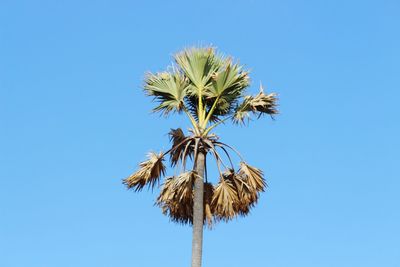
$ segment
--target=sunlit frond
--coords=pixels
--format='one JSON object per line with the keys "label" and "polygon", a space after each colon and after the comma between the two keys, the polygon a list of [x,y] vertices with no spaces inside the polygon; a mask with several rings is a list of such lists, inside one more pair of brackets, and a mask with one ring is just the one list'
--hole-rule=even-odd
{"label": "sunlit frond", "polygon": [[231,58],[222,59],[223,64],[219,68],[212,76],[212,85],[208,87],[205,93],[208,103],[213,103],[214,107],[210,106],[210,111],[216,116],[226,115],[232,111],[243,92],[249,85],[249,78],[248,73],[242,69],[242,66],[237,63],[233,63]]}
{"label": "sunlit frond", "polygon": [[231,59],[226,59],[221,67],[212,76],[212,87],[207,89],[206,96],[210,97],[214,97],[232,95],[239,95],[249,84],[249,79],[248,72],[242,70],[242,66],[236,63],[233,63]]}
{"label": "sunlit frond", "polygon": [[248,184],[247,178],[237,173],[236,174],[233,170],[229,170],[224,173],[224,175],[227,179],[231,180],[235,187],[236,191],[238,195],[238,202],[235,203],[235,210],[239,215],[245,216],[249,213],[251,208],[255,205],[258,199],[259,192],[254,188]]}
{"label": "sunlit frond", "polygon": [[259,116],[264,114],[268,114],[272,116],[278,114],[277,105],[277,99],[275,93],[265,94],[262,89],[257,95],[253,96],[246,96],[243,101],[236,109],[232,120],[236,123],[243,123],[250,118],[250,113],[256,114],[254,115]]}
{"label": "sunlit frond", "polygon": [[147,185],[152,188],[158,183],[161,176],[165,175],[165,171],[166,169],[163,163],[164,159],[163,157],[164,155],[163,153],[155,154],[157,153],[150,152],[148,155],[148,160],[141,162],[139,165],[140,169],[127,178],[122,181],[127,187],[129,189],[134,189],[135,191],[139,191],[143,189]]}
{"label": "sunlit frond", "polygon": [[[128,188],[139,192],[145,187],[154,188],[159,182],[160,176],[165,176],[166,168],[163,163],[165,155],[169,154],[171,166],[175,168],[175,176],[166,178],[162,186],[156,203],[172,221],[184,224],[193,224],[194,195],[194,180],[199,177],[204,179],[203,223],[207,223],[210,228],[216,221],[228,221],[238,216],[246,216],[258,201],[260,194],[266,186],[262,171],[245,163],[243,156],[233,147],[220,141],[218,136],[212,133],[213,129],[229,120],[244,124],[253,116],[257,118],[266,114],[272,116],[278,113],[277,106],[277,98],[275,93],[265,94],[261,86],[259,94],[245,96],[245,89],[250,86],[249,72],[237,62],[216,52],[213,47],[193,47],[178,53],[174,56],[174,63],[166,72],[150,73],[144,79],[144,89],[148,96],[152,96],[159,103],[153,110],[165,115],[172,113],[185,113],[192,124],[186,136],[182,128],[172,129],[169,133],[171,148],[164,153],[149,153],[147,160],[140,163],[137,171],[123,181]],[[218,183],[214,185],[208,180],[207,165],[210,160],[214,160],[220,179]],[[241,162],[239,169],[235,171],[234,157],[238,157]],[[196,169],[202,170],[204,165],[204,173],[198,176]],[[186,167],[186,163],[190,163],[190,172]],[[201,222],[201,218],[194,218],[196,222]],[[196,208],[201,206],[201,203],[196,203]],[[203,154],[205,158],[198,156]]]}
{"label": "sunlit frond", "polygon": [[176,70],[171,71],[173,72],[163,72],[154,74],[150,73],[146,76],[145,80],[144,89],[148,95],[156,97],[154,99],[160,103],[153,111],[159,111],[166,115],[172,111],[176,111],[179,112],[183,110],[184,106],[184,99],[187,94],[188,80],[183,74]]}
{"label": "sunlit frond", "polygon": [[235,203],[238,203],[239,201],[238,195],[234,185],[231,180],[221,177],[220,181],[216,186],[214,190],[213,199],[212,197],[211,207],[213,214],[217,220],[223,220],[227,221],[234,218],[237,214],[237,210],[235,208]]}
{"label": "sunlit frond", "polygon": [[255,189],[259,192],[263,192],[266,186],[265,180],[264,180],[262,171],[260,169],[253,167],[249,165],[244,162],[240,162],[240,169],[238,174],[246,179],[247,184],[251,187]]}
{"label": "sunlit frond", "polygon": [[190,90],[192,94],[197,95],[197,89],[205,87],[209,82],[214,72],[218,69],[219,65],[219,57],[216,57],[215,53],[215,49],[212,47],[204,47],[202,48],[190,48],[183,51],[175,55],[175,62],[184,73],[189,79],[193,85],[189,90]]}
{"label": "sunlit frond", "polygon": [[[172,221],[184,224],[192,224],[193,216],[193,184],[195,177],[195,172],[185,172],[176,177],[170,177],[166,179],[162,187],[160,195],[157,199],[156,203],[162,210],[165,215],[169,216]],[[211,183],[204,183],[204,220],[208,225],[211,228],[213,222],[212,217],[211,204],[214,188]]]}
{"label": "sunlit frond", "polygon": [[172,221],[178,222],[183,224],[192,223],[193,213],[193,182],[196,174],[193,172],[185,172],[178,176],[167,178],[163,186],[160,194],[156,202],[157,205],[160,206],[164,214],[170,217]]}

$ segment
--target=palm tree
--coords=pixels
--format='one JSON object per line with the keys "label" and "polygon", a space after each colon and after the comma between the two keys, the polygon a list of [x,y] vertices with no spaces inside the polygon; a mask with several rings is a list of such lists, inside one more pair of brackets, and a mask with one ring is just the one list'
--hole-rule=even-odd
{"label": "palm tree", "polygon": [[[236,124],[246,124],[252,117],[259,118],[265,114],[272,116],[277,113],[276,104],[276,97],[275,93],[265,94],[261,85],[258,95],[245,95],[245,89],[249,87],[249,73],[237,62],[219,53],[212,47],[195,47],[178,52],[174,57],[174,64],[164,72],[147,74],[144,83],[144,89],[148,96],[153,96],[158,104],[153,110],[167,116],[173,113],[185,114],[192,125],[186,135],[181,128],[171,130],[169,134],[172,145],[168,151],[157,153],[152,152],[148,154],[148,159],[140,164],[137,171],[123,181],[129,189],[139,191],[147,186],[153,188],[159,184],[160,178],[166,174],[165,158],[168,154],[171,166],[177,169],[176,175],[165,178],[156,203],[172,221],[193,226],[192,256],[192,267],[201,267],[203,229],[206,222],[210,228],[217,221],[228,221],[238,216],[246,216],[257,201],[260,194],[266,187],[262,171],[248,164],[235,148],[221,141],[211,130],[229,120]],[[215,161],[219,174],[219,181],[215,184],[208,180],[206,159],[209,155]],[[232,159],[233,154],[240,159],[239,169],[235,169]]]}

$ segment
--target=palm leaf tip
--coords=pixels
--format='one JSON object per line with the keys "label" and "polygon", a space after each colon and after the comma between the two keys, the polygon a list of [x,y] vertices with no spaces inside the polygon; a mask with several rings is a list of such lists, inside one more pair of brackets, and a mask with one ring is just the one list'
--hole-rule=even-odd
{"label": "palm leaf tip", "polygon": [[164,154],[161,152],[158,154],[151,152],[148,155],[148,160],[144,161],[139,164],[139,169],[134,173],[125,179],[124,178],[123,182],[127,187],[129,189],[135,189],[135,191],[139,191],[143,189],[147,185],[152,188],[159,182],[160,177],[165,175],[166,168],[163,163],[164,159]]}

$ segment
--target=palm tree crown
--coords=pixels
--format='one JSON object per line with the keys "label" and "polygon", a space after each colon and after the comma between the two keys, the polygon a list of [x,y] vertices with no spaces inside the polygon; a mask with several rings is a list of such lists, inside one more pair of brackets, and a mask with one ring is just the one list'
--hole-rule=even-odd
{"label": "palm tree crown", "polygon": [[[149,153],[147,161],[141,162],[137,171],[124,180],[124,184],[130,189],[141,191],[146,185],[152,188],[159,183],[160,178],[166,174],[166,168],[164,162],[168,153],[171,166],[179,170],[178,175],[167,177],[162,185],[160,194],[157,199],[156,204],[162,208],[163,213],[169,216],[173,221],[190,225],[193,221],[193,186],[195,178],[199,175],[196,171],[196,160],[199,153],[209,154],[215,159],[219,174],[219,183],[213,184],[205,178],[204,185],[203,219],[210,227],[214,222],[222,220],[227,221],[239,215],[244,217],[256,203],[260,192],[264,191],[266,184],[261,170],[247,164],[239,153],[231,146],[220,141],[219,137],[210,131],[230,119],[235,124],[245,124],[253,117],[258,118],[265,114],[272,116],[277,114],[276,103],[277,99],[275,93],[265,94],[261,86],[259,94],[246,96],[245,91],[250,86],[249,72],[243,69],[242,65],[230,58],[218,53],[213,47],[194,47],[178,53],[174,56],[174,65],[170,67],[164,72],[147,74],[144,83],[144,89],[147,95],[153,96],[158,103],[154,110],[167,116],[172,113],[185,114],[189,119],[192,127],[186,135],[180,128],[171,130],[169,134],[172,145],[168,151],[157,153]],[[232,162],[232,152],[240,157],[241,162],[237,170]],[[192,168],[187,168],[188,161],[193,163]]]}

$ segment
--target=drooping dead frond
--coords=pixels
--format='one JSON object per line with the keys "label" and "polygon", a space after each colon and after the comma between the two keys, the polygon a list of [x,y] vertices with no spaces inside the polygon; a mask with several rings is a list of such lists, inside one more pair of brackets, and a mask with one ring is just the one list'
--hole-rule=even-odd
{"label": "drooping dead frond", "polygon": [[179,175],[179,176],[167,178],[164,184],[160,194],[156,202],[157,205],[160,206],[164,214],[169,216],[172,221],[181,223],[183,224],[192,223],[193,213],[193,184],[196,173],[192,172],[186,172]]}
{"label": "drooping dead frond", "polygon": [[223,220],[227,221],[234,218],[237,214],[237,210],[235,208],[236,204],[234,204],[239,202],[238,195],[234,185],[231,180],[221,177],[220,181],[215,188],[211,204],[212,211],[214,215],[217,220]]}
{"label": "drooping dead frond", "polygon": [[[258,193],[256,189],[251,187],[247,182],[246,178],[242,176],[237,173],[235,173],[233,169],[227,169],[223,175],[224,179],[230,181],[234,188],[236,192],[237,196],[237,201],[233,201],[233,208],[237,216],[238,215],[245,216],[249,213],[251,208],[255,205],[258,199]],[[227,220],[231,218],[226,218]]]}
{"label": "drooping dead frond", "polygon": [[243,216],[246,216],[250,211],[250,210],[256,203],[257,202],[259,193],[256,189],[249,185],[247,179],[241,175],[237,173],[235,173],[231,169],[228,174],[226,174],[228,179],[231,179],[236,188],[239,200],[238,203],[235,203],[235,208],[238,213]]}
{"label": "drooping dead frond", "polygon": [[181,128],[176,128],[178,129],[171,129],[170,133],[169,131],[170,140],[173,141],[173,145],[175,146],[177,145],[185,139],[186,137],[183,132]]}
{"label": "drooping dead frond", "polygon": [[244,162],[241,162],[240,165],[239,175],[245,178],[249,186],[255,189],[259,192],[263,192],[266,185],[265,180],[264,180],[262,171],[260,169],[253,167],[249,165]]}
{"label": "drooping dead frond", "polygon": [[204,216],[209,228],[211,228],[213,223],[211,207],[212,199],[214,191],[214,188],[212,184],[208,182],[204,183]]}
{"label": "drooping dead frond", "polygon": [[139,164],[139,170],[138,170],[127,178],[122,181],[127,187],[129,189],[134,188],[136,192],[141,190],[147,185],[152,188],[159,182],[159,178],[163,175],[165,175],[165,171],[166,169],[163,163],[164,160],[162,151],[158,154],[151,152],[148,155],[148,160],[144,161]]}
{"label": "drooping dead frond", "polygon": [[185,139],[187,139],[187,138],[184,134],[181,128],[177,128],[179,129],[172,129],[169,133],[170,139],[172,142],[172,148],[170,152],[170,157],[171,165],[174,166],[177,164],[185,148],[186,144]]}
{"label": "drooping dead frond", "polygon": [[174,190],[176,193],[175,197],[180,201],[184,201],[182,202],[188,201],[192,199],[192,192],[194,181],[196,177],[197,174],[194,172],[187,172],[180,174],[174,181]]}
{"label": "drooping dead frond", "polygon": [[[155,204],[162,208],[163,214],[169,216],[172,221],[184,224],[193,224],[193,185],[196,174],[195,172],[185,172],[178,176],[167,178],[164,183],[160,194]],[[211,183],[204,183],[204,220],[211,229],[212,223],[212,216],[211,205],[214,188]]]}

